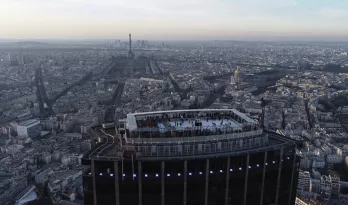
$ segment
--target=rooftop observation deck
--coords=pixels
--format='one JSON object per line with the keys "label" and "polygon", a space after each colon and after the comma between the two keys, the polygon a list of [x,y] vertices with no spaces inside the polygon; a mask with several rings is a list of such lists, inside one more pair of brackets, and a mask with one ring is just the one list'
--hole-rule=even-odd
{"label": "rooftop observation deck", "polygon": [[146,161],[176,159],[194,159],[211,157],[243,155],[247,153],[251,154],[254,153],[280,149],[280,148],[290,146],[297,144],[295,140],[290,139],[272,132],[263,131],[262,135],[257,137],[240,139],[224,140],[214,140],[197,143],[198,142],[171,143],[173,144],[162,143],[154,144],[125,145],[121,147],[111,146],[107,149],[105,149],[101,152],[93,154],[93,152],[84,158],[87,160],[94,159],[94,160],[111,161],[120,161],[130,159],[130,156],[126,156],[125,152],[130,152],[134,154],[134,159]]}
{"label": "rooftop observation deck", "polygon": [[261,134],[260,126],[257,122],[249,118],[245,114],[233,109],[206,109],[202,110],[184,110],[166,111],[128,114],[125,127],[128,133],[124,136],[126,143],[136,144],[149,143],[159,143],[184,142],[203,141],[213,139],[223,139],[218,135],[229,135],[229,137],[233,137],[257,135]]}
{"label": "rooftop observation deck", "polygon": [[[120,120],[120,126],[118,130],[123,130],[123,140],[118,141],[112,140],[96,148],[93,152],[89,154],[88,159],[111,160],[120,160],[129,158],[131,156],[141,160],[157,160],[179,158],[183,159],[218,156],[223,155],[225,156],[236,155],[247,152],[248,153],[257,152],[275,149],[289,145],[294,145],[296,142],[274,133],[263,130],[256,121],[249,118],[244,114],[232,109],[206,109],[202,110],[179,110],[128,114],[126,119]],[[111,134],[109,139],[115,139]]]}

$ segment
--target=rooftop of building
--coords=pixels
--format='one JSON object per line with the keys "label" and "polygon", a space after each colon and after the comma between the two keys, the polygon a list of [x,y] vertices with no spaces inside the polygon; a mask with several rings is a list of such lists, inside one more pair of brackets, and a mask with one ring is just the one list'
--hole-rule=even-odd
{"label": "rooftop of building", "polygon": [[199,142],[214,140],[228,140],[232,138],[239,138],[256,136],[262,134],[262,130],[257,122],[244,114],[234,109],[197,109],[195,110],[179,110],[136,113],[128,114],[127,119],[119,120],[119,128],[125,129],[128,131],[123,136],[124,140],[123,144],[138,144],[178,143]]}
{"label": "rooftop of building", "polygon": [[244,114],[234,109],[194,109],[190,110],[179,110],[161,111],[127,114],[127,128],[129,131],[148,132],[161,132],[174,131],[193,130],[197,130],[197,127],[200,127],[200,129],[225,128],[229,127],[236,130],[241,129],[246,125],[257,125],[258,123],[254,120],[248,117]]}
{"label": "rooftop of building", "polygon": [[19,124],[17,125],[22,126],[30,126],[35,125],[39,123],[40,123],[40,121],[36,119],[30,119],[25,121],[19,122]]}
{"label": "rooftop of building", "polygon": [[195,142],[179,142],[171,144],[162,143],[156,144],[126,145],[121,148],[115,144],[102,144],[84,157],[85,161],[91,159],[105,161],[115,161],[122,160],[122,155],[125,160],[128,158],[130,159],[129,154],[133,155],[138,160],[155,160],[178,159],[190,159],[225,156],[231,156],[255,153],[281,149],[281,148],[291,146],[298,144],[297,141],[280,135],[276,133],[267,131],[263,131],[261,135],[257,136],[254,141],[260,140],[260,143],[254,146],[250,146],[246,144],[241,145],[240,142],[241,138],[236,138],[228,141],[226,140],[219,141],[219,139],[214,139],[197,145]]}

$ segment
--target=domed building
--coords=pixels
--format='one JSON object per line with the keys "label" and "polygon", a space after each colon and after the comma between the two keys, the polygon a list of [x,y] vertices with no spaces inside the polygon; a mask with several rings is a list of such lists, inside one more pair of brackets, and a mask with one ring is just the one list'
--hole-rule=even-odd
{"label": "domed building", "polygon": [[240,81],[240,74],[241,72],[239,67],[238,66],[234,74],[234,80],[236,83]]}
{"label": "domed building", "polygon": [[237,68],[234,73],[234,74],[231,78],[231,84],[235,84],[239,85],[241,83],[242,79],[243,73],[241,72],[239,67],[237,67]]}

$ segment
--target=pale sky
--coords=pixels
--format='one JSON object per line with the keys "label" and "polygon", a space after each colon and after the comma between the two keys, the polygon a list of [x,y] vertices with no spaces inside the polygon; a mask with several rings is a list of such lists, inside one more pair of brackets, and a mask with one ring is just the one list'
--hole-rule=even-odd
{"label": "pale sky", "polygon": [[342,40],[348,40],[348,0],[0,0],[0,39],[55,39],[76,38],[91,39],[112,38],[117,39],[126,38],[130,31],[135,38],[153,40],[157,39],[188,40],[194,39],[201,40],[222,39],[229,40],[238,39],[297,38]]}

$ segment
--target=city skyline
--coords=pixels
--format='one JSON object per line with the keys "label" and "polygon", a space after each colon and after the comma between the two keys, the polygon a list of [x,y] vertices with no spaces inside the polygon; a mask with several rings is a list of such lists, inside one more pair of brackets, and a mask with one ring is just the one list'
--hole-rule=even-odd
{"label": "city skyline", "polygon": [[235,0],[226,0],[218,1],[208,0],[174,1],[146,0],[137,2],[102,0],[96,2],[89,0],[84,1],[78,0],[53,0],[49,1],[37,0],[26,1],[22,0],[4,0],[0,9],[0,26],[4,28],[0,32],[0,39],[101,39],[122,38],[130,32],[134,34],[135,39],[140,38],[152,40],[278,40],[318,40],[341,41],[348,40],[348,2],[340,0],[334,0],[329,2],[321,0],[317,1],[311,0],[266,0],[261,2],[256,0],[239,1]]}
{"label": "city skyline", "polygon": [[[1,205],[30,203],[34,205],[48,204],[103,205],[113,204],[124,205],[213,205],[217,204],[232,205],[278,204],[283,205],[348,204],[348,43],[334,39],[323,42],[323,33],[298,40],[285,40],[285,34],[277,39],[266,33],[248,33],[250,41],[238,41],[236,37],[230,37],[214,29],[209,33],[203,31],[213,24],[197,29],[190,29],[191,23],[173,19],[178,24],[168,25],[172,30],[154,29],[158,24],[143,24],[151,14],[144,12],[144,21],[136,21],[140,13],[124,17],[125,27],[112,23],[116,6],[102,6],[110,11],[110,20],[96,17],[100,12],[94,13],[87,9],[98,10],[98,6],[85,8],[87,3],[71,2],[80,10],[56,0],[49,0],[37,7],[38,0],[13,0],[13,2],[25,2],[33,16],[20,15],[28,11],[17,5],[17,13],[10,14],[17,19],[6,18],[14,9],[0,7],[0,34],[0,201]],[[93,20],[86,29],[72,21],[59,22],[63,19],[72,19],[74,10],[86,26],[89,20]],[[3,34],[14,32],[18,25],[26,25],[16,33],[24,38],[6,40]],[[217,22],[218,16],[210,20],[195,13],[197,22]],[[189,10],[210,10],[196,2]],[[159,19],[163,22],[170,20],[169,10],[158,9],[169,12]],[[179,6],[176,15],[189,19]],[[153,0],[150,5],[137,5],[145,8],[153,7],[158,0]],[[228,28],[222,22],[214,27]],[[93,25],[96,20],[100,20],[98,29]],[[173,8],[175,3],[161,5]],[[80,13],[91,14],[87,19]],[[130,10],[117,9],[128,14]],[[106,32],[108,28],[120,31]],[[236,32],[238,27],[228,27]],[[81,36],[69,36],[75,32]],[[96,5],[108,2],[101,0]],[[218,35],[219,39],[210,41]]]}

